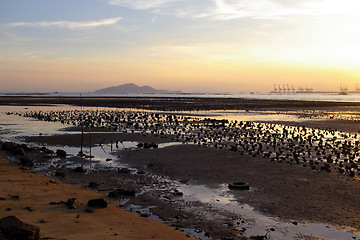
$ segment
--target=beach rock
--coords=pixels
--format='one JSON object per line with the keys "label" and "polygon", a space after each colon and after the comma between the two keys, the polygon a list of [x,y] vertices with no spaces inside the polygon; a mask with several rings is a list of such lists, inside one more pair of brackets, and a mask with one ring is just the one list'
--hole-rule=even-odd
{"label": "beach rock", "polygon": [[58,170],[55,172],[55,176],[60,177],[65,177],[65,171],[63,170]]}
{"label": "beach rock", "polygon": [[150,148],[158,148],[158,145],[154,143],[151,143],[149,144]]}
{"label": "beach rock", "polygon": [[11,239],[33,240],[37,240],[40,239],[40,231],[39,227],[29,224],[23,222],[14,216],[8,216],[1,219],[0,220],[0,230],[3,234]]}
{"label": "beach rock", "polygon": [[140,175],[145,174],[145,171],[142,170],[138,170],[137,173],[138,174]]}
{"label": "beach rock", "polygon": [[15,200],[16,201],[20,200],[20,197],[18,195],[14,195],[10,197],[11,200]]}
{"label": "beach rock", "polygon": [[20,153],[19,147],[18,149],[17,146],[19,145],[11,142],[4,142],[2,145],[2,150],[10,152],[14,154],[16,154]]}
{"label": "beach rock", "polygon": [[135,196],[135,190],[132,189],[128,190],[120,188],[114,190],[110,192],[109,192],[108,196],[112,198],[118,198],[122,196]]}
{"label": "beach rock", "polygon": [[95,199],[89,200],[87,204],[89,207],[102,208],[106,208],[108,206],[108,202],[102,198],[98,198],[100,199]]}
{"label": "beach rock", "polygon": [[228,188],[232,190],[249,190],[250,188],[250,184],[246,182],[235,182],[228,184]]}
{"label": "beach rock", "polygon": [[45,147],[41,147],[40,150],[45,153],[48,154],[54,154],[54,151],[49,149]]}
{"label": "beach rock", "polygon": [[24,208],[30,212],[33,212],[34,211],[33,207],[26,207]]}
{"label": "beach rock", "polygon": [[150,148],[150,144],[148,143],[144,143],[143,148],[145,149],[149,149]]}
{"label": "beach rock", "polygon": [[121,173],[130,173],[131,170],[127,168],[118,168],[118,172]]}
{"label": "beach rock", "polygon": [[87,172],[86,168],[82,167],[76,167],[76,168],[72,170],[75,172],[82,173],[86,173]]}
{"label": "beach rock", "polygon": [[62,158],[66,158],[66,152],[64,150],[58,149],[56,151],[56,155]]}
{"label": "beach rock", "polygon": [[33,160],[31,160],[28,156],[24,156],[19,159],[20,163],[21,164],[28,167],[33,167],[35,165]]}
{"label": "beach rock", "polygon": [[66,206],[70,209],[75,209],[79,207],[80,206],[80,202],[75,198],[71,198],[67,200]]}
{"label": "beach rock", "polygon": [[88,186],[91,188],[97,189],[99,186],[99,184],[95,182],[89,182]]}

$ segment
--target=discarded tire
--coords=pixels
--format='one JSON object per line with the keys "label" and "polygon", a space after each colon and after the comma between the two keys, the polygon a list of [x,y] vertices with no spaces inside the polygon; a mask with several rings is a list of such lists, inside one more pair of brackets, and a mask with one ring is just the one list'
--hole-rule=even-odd
{"label": "discarded tire", "polygon": [[232,182],[234,183],[230,183],[228,186],[229,189],[234,190],[249,190],[250,188],[250,184],[246,182]]}

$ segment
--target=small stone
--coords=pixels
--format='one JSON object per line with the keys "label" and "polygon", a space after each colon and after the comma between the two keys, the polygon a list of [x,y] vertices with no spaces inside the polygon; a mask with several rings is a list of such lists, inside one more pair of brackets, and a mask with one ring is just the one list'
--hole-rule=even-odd
{"label": "small stone", "polygon": [[95,182],[89,182],[88,186],[91,188],[97,189],[99,186],[99,184]]}
{"label": "small stone", "polygon": [[149,214],[147,213],[141,213],[140,216],[145,218],[149,217]]}
{"label": "small stone", "polygon": [[89,213],[93,213],[95,211],[93,210],[88,208],[84,210],[85,212]]}
{"label": "small stone", "polygon": [[61,202],[49,202],[49,205],[54,205],[67,204],[63,201],[59,201]]}
{"label": "small stone", "polygon": [[87,172],[86,168],[82,167],[76,167],[76,168],[72,170],[75,172],[82,173],[86,173]]}
{"label": "small stone", "polygon": [[75,198],[71,198],[67,200],[66,206],[70,209],[75,209],[79,207],[80,205],[79,201]]}
{"label": "small stone", "polygon": [[108,196],[112,198],[118,198],[122,196],[135,196],[135,190],[131,189],[125,189],[119,188],[114,190],[110,192],[109,192]]}
{"label": "small stone", "polygon": [[57,149],[56,151],[56,155],[62,158],[66,158],[66,154],[67,155],[65,151],[60,149]]}
{"label": "small stone", "polygon": [[59,170],[55,172],[55,176],[60,177],[65,177],[65,171],[61,170]]}
{"label": "small stone", "polygon": [[15,195],[10,197],[12,200],[20,200],[20,197],[18,195]]}
{"label": "small stone", "polygon": [[21,164],[25,166],[32,167],[35,165],[33,159],[32,161],[29,157],[25,156],[23,157],[22,157],[18,160],[20,160],[20,164]]}
{"label": "small stone", "polygon": [[131,170],[127,168],[118,168],[118,172],[121,173],[129,173]]}
{"label": "small stone", "polygon": [[33,212],[33,207],[25,207],[25,209],[29,211],[29,212]]}

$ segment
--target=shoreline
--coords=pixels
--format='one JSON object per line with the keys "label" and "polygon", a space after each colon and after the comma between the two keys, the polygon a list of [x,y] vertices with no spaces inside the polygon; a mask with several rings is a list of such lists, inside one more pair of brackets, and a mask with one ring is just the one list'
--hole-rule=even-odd
{"label": "shoreline", "polygon": [[67,104],[77,106],[106,107],[133,108],[150,110],[173,111],[185,111],[208,110],[276,110],[282,111],[287,109],[296,110],[322,110],[341,111],[345,110],[360,111],[360,102],[345,102],[323,101],[284,100],[243,99],[239,98],[207,98],[185,97],[80,97],[28,97],[24,96],[18,97],[8,97],[0,96],[0,105],[28,105]]}
{"label": "shoreline", "polygon": [[[26,223],[35,225],[40,227],[40,236],[52,239],[65,239],[69,240],[76,239],[150,239],[190,239],[184,232],[177,231],[162,223],[130,213],[118,207],[116,203],[110,199],[106,199],[109,203],[108,207],[100,209],[92,208],[93,212],[86,212],[89,207],[85,205],[90,199],[103,198],[103,194],[94,192],[77,185],[69,185],[53,178],[31,172],[27,170],[22,170],[15,164],[4,158],[0,152],[0,191],[2,200],[0,202],[0,218],[11,215],[14,215]],[[48,204],[51,202],[57,202],[66,201],[71,198],[77,198],[81,205],[75,209],[69,209],[65,204],[53,205]]]}

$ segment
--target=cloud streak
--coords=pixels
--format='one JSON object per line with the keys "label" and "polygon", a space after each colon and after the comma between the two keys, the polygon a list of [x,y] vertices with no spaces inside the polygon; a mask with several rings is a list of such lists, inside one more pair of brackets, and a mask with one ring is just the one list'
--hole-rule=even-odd
{"label": "cloud streak", "polygon": [[[296,0],[212,0],[126,0],[108,0],[108,4],[116,6],[120,6],[138,10],[150,10],[154,13],[167,14],[174,14],[181,18],[201,18],[215,20],[228,20],[246,18],[271,19],[298,15],[309,16],[347,15],[360,16],[359,10],[360,4],[359,0],[345,0],[341,1],[335,0],[304,0],[300,1]],[[157,11],[153,11],[155,8]]]}
{"label": "cloud streak", "polygon": [[135,9],[144,9],[161,8],[166,7],[169,3],[178,2],[180,1],[178,0],[110,0],[109,3],[110,5],[121,6],[130,8]]}
{"label": "cloud streak", "polygon": [[116,17],[118,18],[100,19],[102,20],[90,21],[75,22],[67,21],[56,21],[28,22],[21,22],[11,23],[10,26],[13,27],[33,27],[48,28],[53,27],[64,28],[73,30],[82,29],[90,29],[102,26],[112,25],[118,23],[122,18],[120,17]]}

